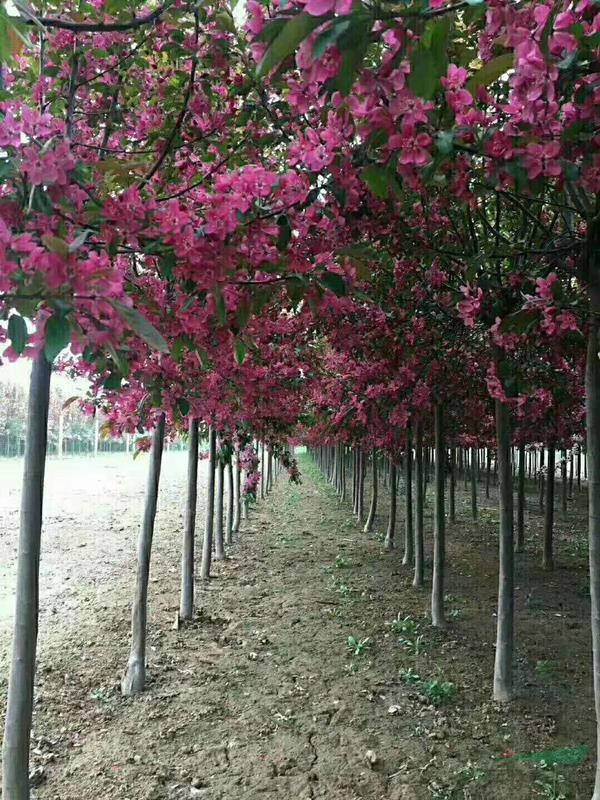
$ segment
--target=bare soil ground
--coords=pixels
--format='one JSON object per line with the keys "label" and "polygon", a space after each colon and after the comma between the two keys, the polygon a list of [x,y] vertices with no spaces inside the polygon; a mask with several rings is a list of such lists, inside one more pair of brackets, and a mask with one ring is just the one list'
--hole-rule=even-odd
{"label": "bare soil ground", "polygon": [[[36,800],[147,800],[289,798],[424,800],[586,799],[591,795],[592,757],[580,766],[542,769],[502,756],[592,743],[594,734],[589,658],[584,530],[578,513],[559,525],[558,569],[549,576],[538,567],[538,519],[532,499],[527,553],[519,558],[517,599],[519,700],[508,709],[490,702],[494,650],[497,526],[495,511],[482,510],[477,526],[469,521],[466,504],[448,531],[448,630],[433,631],[426,614],[428,591],[414,592],[400,552],[383,553],[381,534],[364,535],[346,507],[341,506],[307,457],[302,458],[303,485],[292,486],[282,477],[269,498],[252,511],[237,544],[206,586],[198,585],[198,613],[192,624],[177,630],[172,626],[177,605],[184,457],[171,453],[161,497],[151,591],[149,688],[138,700],[124,700],[119,693],[119,680],[127,655],[133,548],[144,485],[143,469],[129,479],[118,469],[81,493],[71,507],[50,499],[49,514],[61,518],[47,525],[43,582],[54,588],[45,596],[35,718],[33,767],[42,767]],[[0,564],[12,553],[16,516],[3,494],[0,542]],[[72,494],[62,479],[50,493]],[[384,492],[377,528],[382,531],[385,523]],[[0,645],[8,644],[8,636],[0,629]]]}

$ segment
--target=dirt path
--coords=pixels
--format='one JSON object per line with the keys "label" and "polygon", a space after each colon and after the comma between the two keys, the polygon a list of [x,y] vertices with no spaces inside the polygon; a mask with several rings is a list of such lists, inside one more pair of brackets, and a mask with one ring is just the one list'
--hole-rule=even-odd
{"label": "dirt path", "polygon": [[[448,633],[433,632],[424,613],[427,597],[414,593],[398,553],[382,554],[381,536],[364,536],[346,509],[341,509],[308,459],[302,458],[304,481],[299,488],[281,480],[268,500],[252,511],[240,541],[207,587],[199,587],[199,614],[192,625],[177,631],[172,625],[177,604],[179,537],[165,530],[153,570],[149,690],[133,702],[119,697],[118,681],[127,653],[128,599],[105,585],[106,599],[73,630],[53,635],[42,652],[35,724],[35,764],[45,766],[45,779],[35,794],[38,800],[181,800],[195,796],[209,800],[273,799],[382,800],[532,800],[536,797],[555,798],[536,780],[551,786],[554,775],[501,758],[505,751],[521,752],[578,744],[584,730],[561,730],[539,706],[518,705],[509,712],[488,701],[493,648],[486,631],[493,635],[493,598],[475,596],[471,606],[455,595],[450,599],[458,611]],[[569,800],[585,799],[590,769],[561,767],[569,782]],[[484,614],[484,634],[472,621]]]}

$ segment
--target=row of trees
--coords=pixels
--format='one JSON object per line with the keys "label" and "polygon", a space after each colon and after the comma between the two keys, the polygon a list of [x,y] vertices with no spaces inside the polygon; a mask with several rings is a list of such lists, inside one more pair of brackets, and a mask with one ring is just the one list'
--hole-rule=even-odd
{"label": "row of trees", "polygon": [[[0,52],[5,56],[1,102],[0,305],[11,357],[32,357],[19,556],[16,622],[3,757],[3,797],[28,800],[27,767],[37,628],[37,584],[51,363],[70,344],[70,368],[89,377],[88,410],[101,409],[112,436],[145,431],[137,447],[151,450],[146,509],[140,534],[131,655],[122,690],[131,694],[143,687],[146,592],[162,448],[166,432],[187,432],[191,446],[183,585],[193,587],[195,436],[206,429],[218,481],[233,484],[233,521],[238,470],[228,468],[233,454],[251,494],[260,480],[252,441],[258,440],[297,477],[286,443],[294,436],[325,450],[335,483],[344,493],[347,448],[354,448],[356,513],[364,514],[361,485],[366,453],[383,453],[392,477],[400,468],[411,472],[407,516],[415,520],[405,556],[422,583],[423,446],[431,448],[436,496],[431,620],[443,627],[445,473],[478,450],[494,451],[500,501],[500,562],[494,699],[512,700],[514,551],[524,535],[517,499],[518,536],[514,537],[513,462],[520,477],[527,453],[579,452],[584,441],[588,474],[591,596],[597,714],[600,721],[600,315],[600,155],[598,151],[600,14],[592,0],[418,1],[406,7],[342,0],[247,2],[247,21],[239,27],[225,2],[168,1],[149,10],[122,0],[85,6],[44,3],[44,11],[17,3],[19,18],[0,6]],[[206,525],[200,576],[209,577],[213,529]],[[544,566],[553,567],[549,536]],[[593,799],[600,800],[600,770]]]}

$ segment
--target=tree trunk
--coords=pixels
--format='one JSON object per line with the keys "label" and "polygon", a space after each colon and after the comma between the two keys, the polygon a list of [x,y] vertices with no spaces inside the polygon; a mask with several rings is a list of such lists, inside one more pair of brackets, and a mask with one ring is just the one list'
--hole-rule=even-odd
{"label": "tree trunk", "polygon": [[368,533],[372,531],[376,513],[378,494],[378,482],[377,459],[377,454],[376,450],[372,450],[372,486],[371,501],[367,520],[363,532]]}
{"label": "tree trunk", "polygon": [[359,524],[363,522],[364,514],[364,483],[365,461],[365,455],[364,450],[360,447],[358,454],[358,485],[357,490],[358,494],[357,499],[357,515]]}
{"label": "tree trunk", "polygon": [[273,487],[273,459],[272,452],[268,450],[267,459],[267,484],[266,482],[267,493],[271,492]]}
{"label": "tree trunk", "polygon": [[261,466],[260,489],[260,496],[261,500],[265,498],[265,446],[264,441],[261,444]]}
{"label": "tree trunk", "polygon": [[390,455],[389,469],[390,481],[390,506],[388,523],[384,545],[385,549],[389,551],[393,550],[395,546],[395,537],[396,519],[397,505],[396,478],[397,466]]}
{"label": "tree trunk", "polygon": [[241,512],[241,471],[239,463],[239,453],[236,453],[235,476],[235,492],[234,509],[233,532],[234,534],[238,534],[240,526]]}
{"label": "tree trunk", "polygon": [[548,444],[548,459],[546,483],[547,483],[546,499],[546,503],[544,519],[544,530],[543,553],[542,565],[545,570],[553,570],[554,566],[553,551],[554,500],[555,478],[555,445],[553,441]]}
{"label": "tree trunk", "polygon": [[39,568],[41,541],[44,480],[47,445],[48,411],[51,365],[41,352],[32,364],[29,388],[28,411],[21,503],[20,528],[18,547],[14,628],[3,746],[3,771],[2,800],[28,800],[30,795],[29,786],[29,751],[33,704],[39,606]]}
{"label": "tree trunk", "polygon": [[567,515],[568,505],[568,492],[567,459],[567,451],[563,449],[561,460],[561,468],[562,490],[562,510],[564,515]]}
{"label": "tree trunk", "polygon": [[493,690],[493,699],[499,702],[509,702],[513,696],[514,601],[514,539],[512,471],[510,461],[511,433],[510,426],[510,410],[508,405],[495,400],[496,416],[497,457],[499,480],[499,510],[500,514],[499,537],[499,568],[497,630]]}
{"label": "tree trunk", "polygon": [[471,469],[470,473],[471,481],[471,498],[472,516],[474,520],[477,520],[478,511],[477,506],[477,451],[475,448],[471,448]]}
{"label": "tree trunk", "polygon": [[200,574],[201,579],[205,580],[209,579],[212,559],[212,552],[214,521],[215,489],[216,453],[216,433],[212,425],[209,429],[209,455],[206,508],[205,529],[203,544]]}
{"label": "tree trunk", "polygon": [[234,501],[234,485],[232,460],[230,459],[226,465],[227,481],[227,500],[226,517],[225,538],[226,544],[231,545],[233,541]]}
{"label": "tree trunk", "polygon": [[122,695],[131,696],[143,691],[145,684],[147,609],[147,601],[151,554],[157,505],[159,483],[165,431],[165,414],[161,413],[152,437],[152,446],[142,524],[140,530],[137,548],[137,567],[134,599],[132,609],[131,648],[126,672],[121,684]]}
{"label": "tree trunk", "polygon": [[436,627],[444,627],[446,623],[444,609],[445,545],[445,464],[446,453],[444,439],[443,403],[437,402],[434,408],[435,464],[435,472],[434,476],[435,486],[433,561],[432,596],[431,604],[432,624]]}
{"label": "tree trunk", "polygon": [[543,471],[544,467],[545,455],[545,450],[543,446],[540,452],[539,486],[539,497],[540,511],[543,512],[544,510],[544,500],[546,481]]}
{"label": "tree trunk", "polygon": [[[600,754],[600,361],[598,355],[600,347],[599,335],[600,325],[600,287],[594,285],[591,290],[591,321],[588,342],[586,372],[586,419],[587,441],[588,480],[589,561],[591,606],[591,622],[593,653],[593,678],[597,727],[597,754]],[[594,793],[592,800],[600,800],[600,756],[597,755]]]}
{"label": "tree trunk", "polygon": [[523,552],[525,540],[525,527],[524,523],[525,501],[525,446],[522,442],[519,446],[518,485],[518,497],[517,520],[517,541],[516,548],[518,552]]}
{"label": "tree trunk", "polygon": [[194,557],[195,535],[195,524],[197,501],[198,451],[198,420],[191,417],[189,421],[188,450],[187,496],[184,518],[184,527],[181,574],[180,616],[184,620],[191,620],[193,613],[194,589]]}
{"label": "tree trunk", "polygon": [[486,448],[486,485],[485,483],[486,498],[489,499],[490,495],[491,476],[491,472],[492,452],[490,448]]}
{"label": "tree trunk", "polygon": [[412,440],[409,432],[407,432],[407,445],[404,464],[405,492],[405,542],[403,560],[403,565],[412,565],[414,560],[414,540],[413,519],[412,476]]}
{"label": "tree trunk", "polygon": [[455,447],[450,448],[450,480],[449,503],[449,516],[450,522],[455,522],[456,518],[456,504],[455,500],[456,486],[456,454]]}
{"label": "tree trunk", "polygon": [[225,556],[224,548],[223,527],[224,488],[224,475],[225,465],[220,457],[216,466],[216,523],[214,531],[215,543],[215,560],[224,560]]}
{"label": "tree trunk", "polygon": [[416,430],[415,486],[416,503],[415,510],[416,514],[415,525],[415,552],[413,586],[416,588],[422,587],[424,583],[424,494],[423,458],[422,435],[422,424],[418,422]]}

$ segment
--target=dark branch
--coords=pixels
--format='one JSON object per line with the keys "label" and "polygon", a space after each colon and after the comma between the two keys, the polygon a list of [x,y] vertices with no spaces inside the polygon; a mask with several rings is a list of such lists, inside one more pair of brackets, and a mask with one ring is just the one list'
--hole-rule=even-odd
{"label": "dark branch", "polygon": [[144,16],[133,19],[127,22],[116,22],[112,23],[94,22],[77,22],[66,19],[47,17],[36,17],[23,20],[28,25],[41,25],[46,28],[60,29],[69,30],[75,32],[124,32],[136,29],[151,24],[156,23],[164,12],[174,3],[174,0],[168,0],[152,12]]}

